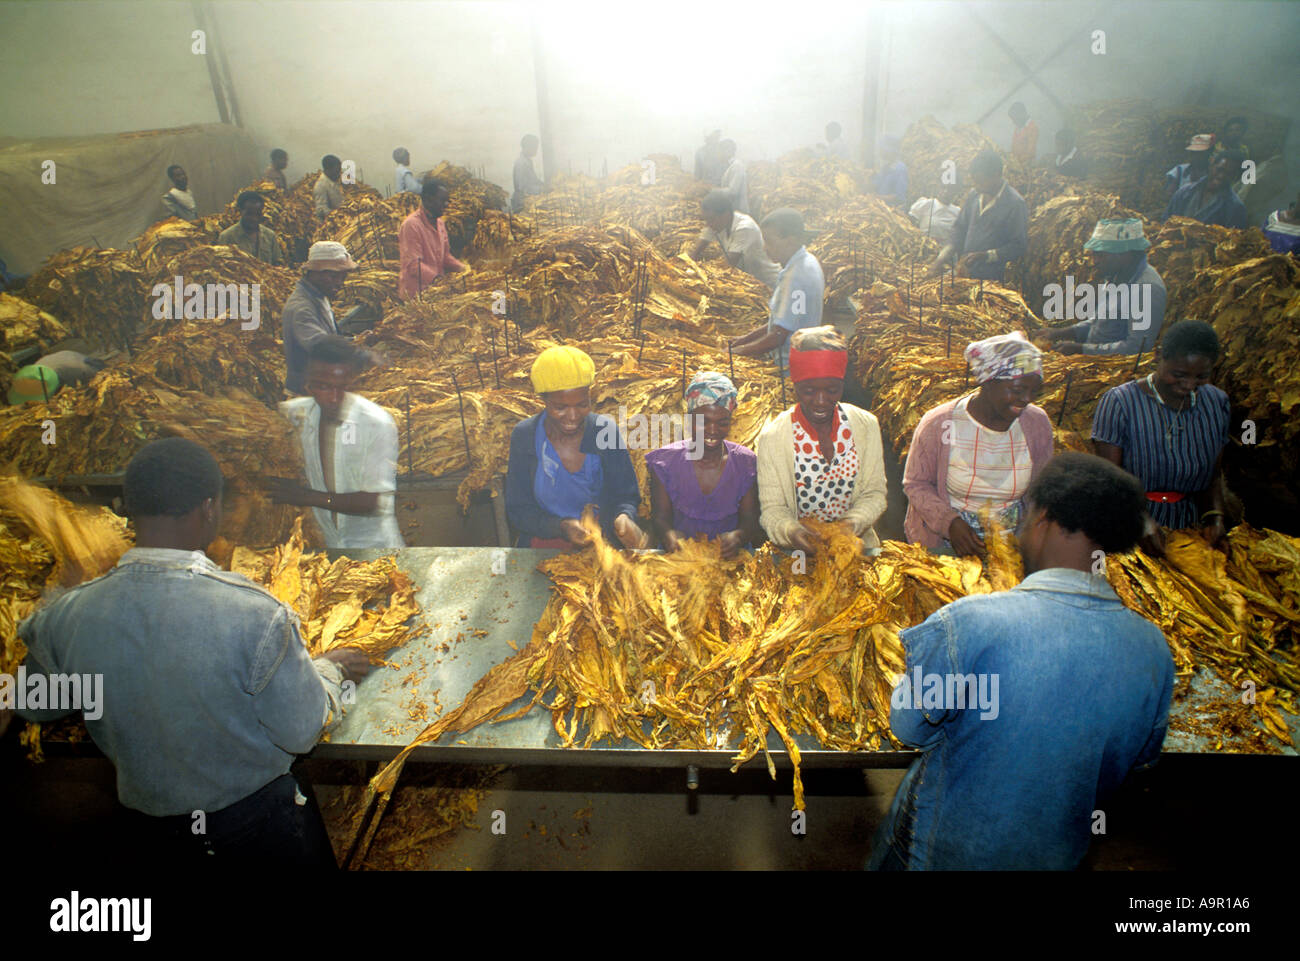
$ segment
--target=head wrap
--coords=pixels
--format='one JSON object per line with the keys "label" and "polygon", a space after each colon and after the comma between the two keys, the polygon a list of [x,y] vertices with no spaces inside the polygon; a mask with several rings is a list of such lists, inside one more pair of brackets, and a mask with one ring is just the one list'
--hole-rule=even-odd
{"label": "head wrap", "polygon": [[737,404],[737,389],[728,377],[718,372],[710,371],[699,371],[695,375],[686,392],[687,410],[692,413],[700,407],[715,406],[721,407],[733,412]]}
{"label": "head wrap", "polygon": [[536,357],[531,370],[531,378],[535,391],[540,394],[570,390],[590,386],[594,381],[595,368],[592,359],[579,348],[565,345],[546,348]]}
{"label": "head wrap", "polygon": [[1145,238],[1141,220],[1136,218],[1107,219],[1098,220],[1091,238],[1084,245],[1084,250],[1108,253],[1120,253],[1147,250],[1151,243]]}
{"label": "head wrap", "polygon": [[60,381],[55,370],[44,365],[34,364],[23,367],[15,373],[7,394],[8,404],[16,405],[30,401],[42,401],[47,397],[53,397],[60,387]]}
{"label": "head wrap", "polygon": [[1042,374],[1041,351],[1026,339],[1022,332],[1016,331],[1009,334],[995,336],[969,344],[965,351],[965,356],[970,365],[972,375],[978,385],[991,380],[1010,379],[1032,373]]}
{"label": "head wrap", "polygon": [[847,368],[848,353],[843,350],[801,350],[791,346],[789,354],[789,370],[792,382],[798,382],[811,379],[826,378],[843,379]]}

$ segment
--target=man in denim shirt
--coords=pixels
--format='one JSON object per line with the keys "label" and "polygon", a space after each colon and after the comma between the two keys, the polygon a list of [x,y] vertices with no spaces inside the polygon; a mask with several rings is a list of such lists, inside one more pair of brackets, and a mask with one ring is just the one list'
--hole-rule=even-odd
{"label": "man in denim shirt", "polygon": [[901,635],[906,652],[906,673],[894,690],[890,727],[900,740],[923,751],[909,769],[874,840],[869,869],[1074,869],[1087,852],[1096,811],[1132,770],[1154,764],[1164,740],[1173,681],[1173,662],[1160,629],[1125,607],[1097,569],[1106,554],[1131,550],[1143,530],[1144,492],[1135,478],[1098,457],[1067,451],[1050,461],[1028,490],[1019,539],[1027,577],[1011,591],[959,599]]}
{"label": "man in denim shirt", "polygon": [[[319,811],[288,773],[295,756],[310,751],[325,728],[341,717],[341,683],[360,679],[370,669],[364,653],[337,649],[312,661],[300,637],[295,613],[248,579],[217,568],[202,550],[215,537],[221,514],[222,472],[209,452],[188,440],[169,438],[145,445],[128,464],[124,484],[126,510],[136,525],[136,543],[109,573],[73,589],[24,620],[18,633],[28,646],[26,675],[58,673],[102,676],[100,716],[85,719],[90,736],[115,765],[119,798],[125,806],[150,816],[143,830],[171,855],[214,854],[224,861],[258,860],[330,868],[336,866]],[[20,711],[27,720],[43,721],[67,714],[67,710]]]}

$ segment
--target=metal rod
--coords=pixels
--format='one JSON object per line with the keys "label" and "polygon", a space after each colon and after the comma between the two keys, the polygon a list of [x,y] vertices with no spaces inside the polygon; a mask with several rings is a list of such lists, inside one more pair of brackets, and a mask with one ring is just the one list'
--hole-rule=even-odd
{"label": "metal rod", "polygon": [[730,373],[730,377],[734,385],[735,381],[734,360],[731,344],[728,341],[728,360]]}
{"label": "metal rod", "polygon": [[982,302],[984,290],[984,283],[983,279],[980,279],[979,284],[979,288],[976,300],[978,304]]}
{"label": "metal rod", "polygon": [[44,369],[39,371],[38,378],[40,381],[44,398],[44,402],[48,404],[50,399],[46,382]]}
{"label": "metal rod", "polygon": [[922,292],[920,296],[918,307],[918,333],[922,329],[924,306],[924,293]]}
{"label": "metal rod", "polygon": [[643,330],[640,335],[640,345],[638,353],[638,366],[641,362],[645,344],[645,334]]}
{"label": "metal rod", "polygon": [[462,431],[467,458],[467,469],[472,466],[472,459],[470,443],[465,420],[463,398],[460,386],[454,370],[452,370],[451,374],[453,382],[457,395]]}
{"label": "metal rod", "polygon": [[501,386],[496,347],[496,335],[495,330],[490,330],[490,334],[492,357],[496,387],[500,388]]}
{"label": "metal rod", "polygon": [[485,387],[485,384],[477,352],[473,352],[473,358],[481,389]]}
{"label": "metal rod", "polygon": [[682,394],[685,395],[687,386],[687,369],[687,353],[684,347],[681,352],[682,363],[681,367],[682,375]]}
{"label": "metal rod", "polygon": [[946,347],[945,358],[950,357],[951,350],[952,330],[952,321],[950,320],[947,325]]}
{"label": "metal rod", "polygon": [[1067,375],[1062,398],[1061,407],[1057,417],[1056,426],[1060,427],[1064,417],[1074,371],[1072,367],[1067,373]]}
{"label": "metal rod", "polygon": [[417,296],[422,294],[422,258],[417,256],[417,267],[418,271],[417,280]]}

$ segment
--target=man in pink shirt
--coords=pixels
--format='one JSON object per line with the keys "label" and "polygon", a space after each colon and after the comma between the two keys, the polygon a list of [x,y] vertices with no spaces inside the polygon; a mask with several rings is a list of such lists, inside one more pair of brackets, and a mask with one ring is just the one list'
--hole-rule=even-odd
{"label": "man in pink shirt", "polygon": [[424,182],[422,189],[422,206],[403,220],[399,229],[400,274],[399,279],[399,296],[405,301],[418,294],[445,272],[465,270],[469,267],[451,254],[447,229],[441,219],[449,199],[449,189],[437,179],[431,178]]}

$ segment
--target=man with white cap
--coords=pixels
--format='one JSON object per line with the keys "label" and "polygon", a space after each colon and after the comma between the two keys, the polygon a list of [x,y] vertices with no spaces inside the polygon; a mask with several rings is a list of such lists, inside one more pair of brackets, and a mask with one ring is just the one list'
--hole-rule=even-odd
{"label": "man with white cap", "polygon": [[318,241],[311,246],[303,275],[286,301],[282,313],[282,332],[287,369],[285,387],[292,394],[303,394],[308,351],[315,342],[325,336],[338,333],[329,298],[339,293],[349,272],[358,267],[341,243],[333,241]]}
{"label": "man with white cap", "polygon": [[1208,170],[1208,165],[1215,142],[1215,134],[1206,133],[1193,135],[1186,148],[1186,161],[1171,168],[1166,174],[1166,192],[1170,197],[1178,190],[1203,178]]}
{"label": "man with white cap", "polygon": [[1043,330],[1038,339],[1063,354],[1115,355],[1140,353],[1153,347],[1160,334],[1167,297],[1166,288],[1159,274],[1147,261],[1146,251],[1151,245],[1144,235],[1141,220],[1134,218],[1100,219],[1084,249],[1091,253],[1097,279],[1093,316],[1068,327]]}

